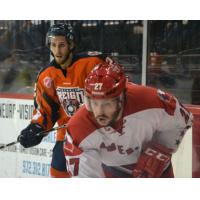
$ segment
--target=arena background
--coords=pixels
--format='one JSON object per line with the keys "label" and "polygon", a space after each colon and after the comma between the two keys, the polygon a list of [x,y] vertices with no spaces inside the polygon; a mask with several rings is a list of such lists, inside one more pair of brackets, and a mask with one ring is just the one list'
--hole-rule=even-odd
{"label": "arena background", "polygon": [[[76,52],[95,51],[102,52],[112,57],[125,67],[126,73],[130,81],[140,84],[152,86],[165,90],[177,96],[194,114],[194,124],[192,130],[189,130],[179,150],[173,158],[176,177],[200,177],[200,142],[199,123],[200,113],[199,109],[200,99],[200,74],[199,70],[200,66],[200,42],[199,38],[200,30],[200,21],[188,20],[164,20],[160,21],[156,20],[152,21],[128,20],[71,20],[65,22],[71,24],[74,28],[76,32],[77,44]],[[6,20],[0,20],[0,124],[1,128],[0,135],[0,144],[5,144],[14,141],[22,128],[24,128],[29,122],[32,114],[33,106],[33,92],[34,84],[37,74],[42,66],[48,64],[51,58],[50,53],[46,45],[46,33],[51,24],[65,21],[61,20],[52,21],[48,20],[18,20],[14,21]],[[0,177],[49,177],[49,167],[52,148],[55,141],[54,133],[51,133],[42,143],[36,147],[28,149],[24,149],[18,145],[0,151]]]}

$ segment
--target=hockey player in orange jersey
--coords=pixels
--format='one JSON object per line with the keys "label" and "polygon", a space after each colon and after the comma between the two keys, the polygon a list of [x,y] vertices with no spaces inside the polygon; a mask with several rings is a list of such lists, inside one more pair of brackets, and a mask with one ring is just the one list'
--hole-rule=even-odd
{"label": "hockey player in orange jersey", "polygon": [[[54,24],[49,30],[47,34],[47,38],[51,53],[54,58],[52,62],[46,67],[41,70],[38,76],[35,89],[34,104],[35,108],[31,122],[21,133],[18,138],[19,143],[26,148],[38,145],[44,136],[35,136],[39,132],[52,128],[56,122],[60,125],[66,124],[70,118],[83,102],[83,92],[85,80],[87,75],[95,65],[104,61],[96,56],[91,56],[87,54],[74,54],[75,44],[74,32],[71,26],[66,24]],[[58,129],[57,134],[56,143],[53,152],[51,167],[51,177],[67,177],[65,165],[64,153],[58,147],[62,145],[65,135],[65,129]],[[60,168],[57,166],[65,166]]]}
{"label": "hockey player in orange jersey", "polygon": [[192,114],[172,95],[154,88],[142,86],[127,82],[122,68],[117,64],[98,64],[87,77],[85,85],[85,105],[81,107],[69,121],[67,127],[66,140],[64,144],[64,150],[67,170],[71,177],[138,177],[136,178],[145,177],[150,178],[157,177],[174,177],[171,161],[171,156],[177,149],[185,133],[192,124]]}

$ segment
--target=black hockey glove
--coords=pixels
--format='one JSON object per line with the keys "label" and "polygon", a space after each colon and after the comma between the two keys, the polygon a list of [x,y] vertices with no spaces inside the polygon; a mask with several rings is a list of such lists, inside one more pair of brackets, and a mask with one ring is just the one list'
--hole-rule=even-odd
{"label": "black hockey glove", "polygon": [[26,128],[22,130],[20,135],[18,136],[17,141],[25,148],[31,147],[39,144],[42,140],[44,136],[45,135],[35,135],[38,133],[44,131],[44,130],[39,124],[35,123],[30,123],[32,124],[29,124]]}

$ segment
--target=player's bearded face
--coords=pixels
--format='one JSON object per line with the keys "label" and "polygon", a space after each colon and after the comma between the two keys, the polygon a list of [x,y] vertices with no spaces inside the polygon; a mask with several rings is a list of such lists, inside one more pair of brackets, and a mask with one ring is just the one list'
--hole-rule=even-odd
{"label": "player's bearded face", "polygon": [[106,126],[110,125],[115,121],[118,116],[120,109],[118,101],[116,98],[112,98],[114,99],[106,99],[102,100],[92,99],[90,101],[91,108],[94,116],[97,122],[100,126]]}
{"label": "player's bearded face", "polygon": [[56,62],[61,65],[66,64],[64,63],[68,60],[70,52],[69,47],[69,45],[64,36],[54,36],[56,37],[52,37],[50,43],[50,47],[51,51],[53,54]]}

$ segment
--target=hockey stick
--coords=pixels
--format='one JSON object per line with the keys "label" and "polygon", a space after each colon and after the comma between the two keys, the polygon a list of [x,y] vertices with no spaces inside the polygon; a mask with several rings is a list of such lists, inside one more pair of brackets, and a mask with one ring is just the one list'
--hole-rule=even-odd
{"label": "hockey stick", "polygon": [[[37,136],[42,136],[43,134],[43,136],[47,133],[53,131],[63,128],[67,127],[67,124],[62,124],[64,125],[58,126],[57,127],[42,131],[36,134],[34,137]],[[18,143],[18,141],[16,141],[0,146],[0,149],[3,149],[9,146],[10,146],[14,145]]]}

